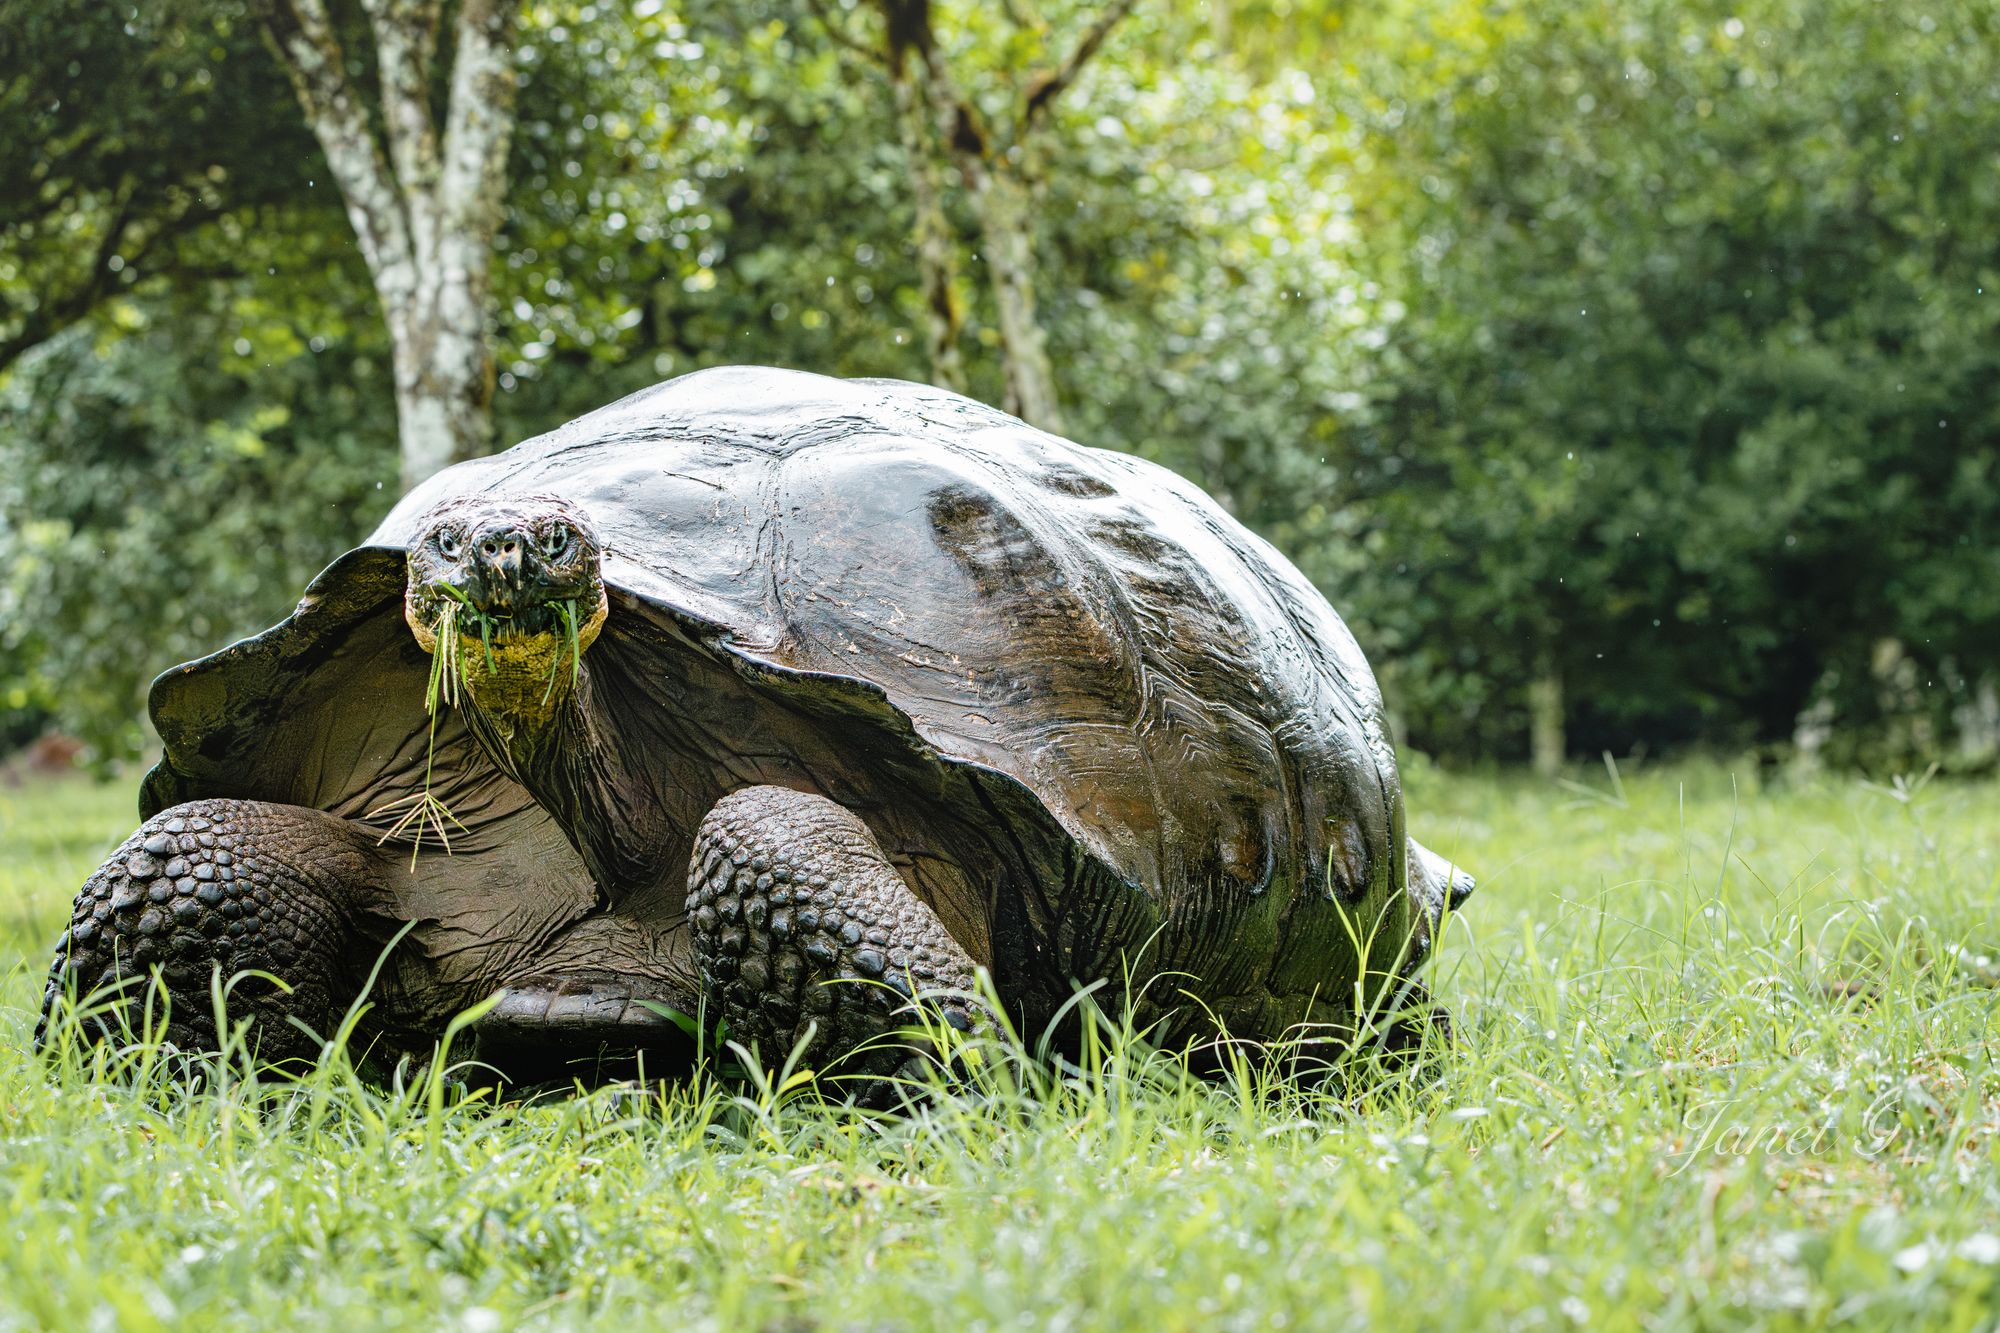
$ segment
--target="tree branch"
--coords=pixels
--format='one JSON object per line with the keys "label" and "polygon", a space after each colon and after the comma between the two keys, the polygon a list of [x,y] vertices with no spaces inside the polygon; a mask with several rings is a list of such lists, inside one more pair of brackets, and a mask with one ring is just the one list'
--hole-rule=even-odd
{"label": "tree branch", "polygon": [[451,86],[447,108],[438,196],[445,233],[488,247],[497,226],[509,140],[514,126],[515,78],[512,35],[519,0],[464,0],[458,16]]}
{"label": "tree branch", "polygon": [[[160,220],[148,231],[143,228],[144,216],[139,201],[149,193],[128,175],[83,277],[61,294],[41,300],[14,332],[0,339],[0,372],[4,372],[18,357],[87,316],[112,293],[116,272],[141,272],[146,260],[161,244],[194,228],[199,193],[189,186],[186,203]],[[110,264],[115,256],[123,261],[121,269],[115,271]]]}
{"label": "tree branch", "polygon": [[265,28],[341,192],[358,243],[391,321],[405,314],[414,291],[415,265],[408,225],[396,182],[346,72],[344,55],[323,0],[267,0],[263,8]]}
{"label": "tree branch", "polygon": [[1031,0],[1005,0],[1004,6],[1009,18],[1015,26],[1029,32],[1038,34],[1046,31],[1047,24],[1035,8]]}
{"label": "tree branch", "polygon": [[1077,45],[1055,71],[1029,91],[1024,110],[1021,133],[1024,138],[1075,80],[1083,68],[1096,54],[1112,30],[1135,8],[1136,0],[1113,0],[1113,2],[1084,34]]}
{"label": "tree branch", "polygon": [[984,186],[985,161],[991,144],[975,107],[958,89],[945,56],[931,39],[926,25],[923,42],[913,44],[922,59],[922,70],[931,104],[940,124],[941,137],[959,163],[969,186],[976,191]]}
{"label": "tree branch", "polygon": [[[381,89],[382,110],[392,162],[416,230],[424,212],[419,201],[434,187],[438,173],[438,146],[430,109],[429,72],[435,53],[441,0],[363,0],[374,36]],[[417,252],[426,254],[431,248],[421,235],[415,237]]]}
{"label": "tree branch", "polygon": [[89,313],[102,298],[111,281],[110,259],[117,254],[135,211],[129,186],[120,199],[83,279],[69,290],[52,299],[44,297],[24,319],[20,328],[0,341],[0,372],[4,370],[26,352]]}
{"label": "tree branch", "polygon": [[882,62],[891,59],[884,50],[875,48],[849,34],[834,18],[825,0],[807,0],[808,6],[829,38],[835,45],[856,53],[873,62]]}

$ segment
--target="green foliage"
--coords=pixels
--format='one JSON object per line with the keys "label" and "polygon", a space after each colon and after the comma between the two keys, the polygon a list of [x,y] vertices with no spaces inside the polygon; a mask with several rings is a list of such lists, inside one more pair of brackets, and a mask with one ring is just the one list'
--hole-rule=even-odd
{"label": "green foliage", "polygon": [[1519,686],[1545,658],[1565,680],[1587,742],[1783,739],[1816,695],[1827,695],[1848,723],[1868,723],[1884,691],[1873,666],[1885,640],[1899,641],[1925,684],[1918,711],[1941,720],[1994,661],[2000,625],[2000,414],[1990,389],[2000,364],[2000,270],[1980,237],[2000,206],[2000,180],[1974,167],[2000,134],[2000,19],[1987,4],[1931,14],[1875,3],[1562,3],[1411,6],[1367,34],[1344,108],[1356,175],[1362,262],[1382,275],[1398,314],[1364,388],[1371,405],[1348,458],[1371,557],[1356,597],[1388,658],[1414,735],[1446,750],[1508,752]]}
{"label": "green foliage", "polygon": [[199,274],[207,280],[252,271],[240,247],[247,230],[324,205],[322,215],[305,225],[327,229],[340,223],[337,201],[307,191],[311,139],[289,108],[290,90],[259,44],[248,7],[233,0],[171,0],[139,6],[106,5],[87,0],[39,0],[0,9],[0,205],[0,371],[20,353],[116,296]]}
{"label": "green foliage", "polygon": [[[1214,8],[1141,3],[1060,101],[1024,172],[1036,189],[1039,303],[1071,432],[1086,442],[1144,453],[1192,476],[1298,561],[1356,627],[1411,743],[1449,757],[1521,754],[1530,680],[1561,677],[1574,751],[1687,744],[1779,748],[1807,716],[1833,726],[1829,755],[1880,768],[1950,755],[2000,727],[1993,700],[2000,646],[1999,270],[1983,238],[2000,206],[2000,176],[1978,168],[2000,137],[2000,15],[1988,1],[1933,15],[1875,3],[1398,0],[1381,6],[1244,0]],[[236,0],[177,0],[135,16],[62,1],[0,10],[0,174],[0,341],[36,341],[84,309],[79,335],[0,375],[0,547],[9,612],[0,622],[0,692],[11,736],[45,715],[118,755],[142,742],[131,711],[149,674],[284,610],[309,571],[363,532],[394,461],[384,333],[345,218],[274,64]],[[799,0],[565,0],[524,10],[520,113],[495,292],[500,436],[519,439],[670,374],[735,361],[914,379],[927,373],[908,181],[881,72],[835,38],[877,40],[873,6]],[[1098,8],[1065,0],[995,7],[939,0],[937,31],[981,111],[1003,119]],[[971,219],[956,196],[973,391],[1000,400],[1000,343]],[[135,495],[201,510],[201,532],[259,533],[258,561],[225,542],[128,530]],[[120,402],[116,450],[90,440],[97,408],[59,400],[87,380],[91,402]],[[259,461],[220,464],[242,430],[267,442]],[[129,633],[155,607],[183,608],[165,631]]]}
{"label": "green foliage", "polygon": [[288,611],[314,573],[367,532],[395,498],[392,410],[378,367],[335,350],[300,353],[268,365],[220,348],[242,323],[234,311],[182,312],[170,328],[134,321],[101,342],[81,328],[61,336],[17,368],[0,397],[0,536],[11,558],[0,572],[0,679],[13,680],[111,758],[141,745],[142,687],[157,672],[264,627]]}
{"label": "green foliage", "polygon": [[1207,1085],[1115,1034],[1079,1065],[1021,1094],[948,1098],[921,1116],[875,1120],[755,1084],[708,1081],[651,1098],[615,1091],[527,1106],[461,1102],[432,1077],[369,1088],[336,1063],[293,1085],[233,1075],[192,1090],[154,1052],[44,1065],[26,1052],[45,956],[74,886],[131,826],[130,791],[78,785],[0,792],[0,1188],[10,1223],[0,1265],[0,1317],[39,1327],[582,1327],[674,1321],[691,1329],[826,1326],[1147,1328],[1508,1327],[1988,1327],[1995,1317],[2000,1085],[1992,1065],[2000,910],[1990,844],[1991,782],[1889,793],[1854,783],[1763,793],[1712,768],[1626,773],[1618,796],[1419,772],[1412,830],[1483,877],[1436,974],[1463,1035],[1432,1076],[1313,1091],[1275,1087],[1251,1068]]}
{"label": "green foliage", "polygon": [[1077,438],[1153,457],[1202,483],[1243,520],[1271,537],[1331,592],[1342,586],[1345,554],[1338,470],[1329,462],[1355,401],[1348,350],[1374,338],[1373,289],[1357,281],[1341,245],[1352,236],[1351,203],[1335,171],[1318,92],[1301,73],[1262,83],[1224,66],[1192,64],[1172,70],[1117,65],[1099,71],[1088,106],[1069,111],[1059,137],[1065,154],[1051,170],[1044,201],[1052,226],[1049,262],[1062,279],[1048,283],[1045,302],[1060,363],[1090,369],[1071,408]]}

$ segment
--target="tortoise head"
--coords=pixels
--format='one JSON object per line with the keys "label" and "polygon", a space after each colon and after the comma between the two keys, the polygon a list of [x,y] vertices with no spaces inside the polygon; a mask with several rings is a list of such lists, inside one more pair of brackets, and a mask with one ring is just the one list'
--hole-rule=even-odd
{"label": "tortoise head", "polygon": [[602,573],[602,542],[579,507],[555,495],[464,496],[439,503],[419,521],[418,535],[408,551],[404,615],[421,648],[439,658],[449,696],[461,686],[481,709],[532,726],[546,720],[576,681],[583,653],[596,638],[609,609]]}

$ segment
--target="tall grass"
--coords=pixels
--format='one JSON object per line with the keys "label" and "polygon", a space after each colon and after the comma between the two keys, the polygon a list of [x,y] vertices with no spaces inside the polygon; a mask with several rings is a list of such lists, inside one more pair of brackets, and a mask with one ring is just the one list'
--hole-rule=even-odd
{"label": "tall grass", "polygon": [[25,1054],[46,949],[75,886],[129,824],[128,796],[73,785],[0,797],[0,1327],[297,1326],[543,1328],[614,1322],[718,1328],[1565,1326],[1991,1327],[2000,1309],[2000,1084],[1993,1022],[2000,984],[2000,788],[1829,783],[1769,792],[1721,769],[1693,768],[1562,786],[1412,773],[1413,830],[1482,879],[1448,934],[1432,980],[1459,1017],[1459,1044],[1430,1066],[1304,1091],[1247,1061],[1204,1083],[1111,1026],[1068,1067],[998,1059],[999,1075],[905,1116],[876,1116],[815,1101],[807,1080],[704,1078],[686,1086],[494,1106],[425,1071],[377,1087],[337,1060],[289,1083],[222,1061],[201,1079],[143,1045],[40,1063]]}

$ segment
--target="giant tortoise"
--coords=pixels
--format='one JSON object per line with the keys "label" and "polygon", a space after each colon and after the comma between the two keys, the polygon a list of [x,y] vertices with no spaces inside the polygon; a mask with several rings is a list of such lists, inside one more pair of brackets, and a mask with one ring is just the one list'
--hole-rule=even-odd
{"label": "giant tortoise", "polygon": [[140,794],[142,825],[82,887],[50,972],[43,1028],[63,997],[124,985],[171,1001],[165,1035],[184,1049],[216,1044],[212,978],[254,971],[231,995],[268,1058],[307,1056],[367,985],[372,1032],[430,1043],[455,1014],[498,995],[477,1025],[483,1058],[519,1068],[672,1045],[674,1015],[704,1014],[773,1060],[798,1047],[820,1064],[904,1028],[913,995],[958,1027],[993,1016],[967,994],[982,967],[1009,1016],[1032,1034],[1093,981],[1166,1040],[1342,1031],[1423,959],[1442,913],[1471,890],[1465,874],[1408,839],[1398,771],[1372,672],[1328,601],[1280,554],[1184,479],[1136,457],[1077,446],[954,393],[908,384],[734,367],[691,374],[636,394],[499,455],[450,467],[405,496],[366,543],[334,561],[278,626],[160,676],[150,706],[165,752]]}

